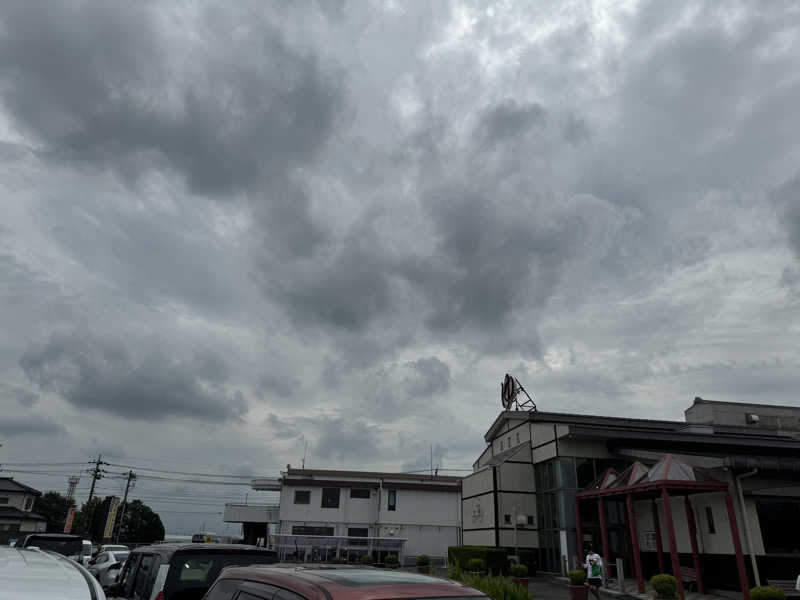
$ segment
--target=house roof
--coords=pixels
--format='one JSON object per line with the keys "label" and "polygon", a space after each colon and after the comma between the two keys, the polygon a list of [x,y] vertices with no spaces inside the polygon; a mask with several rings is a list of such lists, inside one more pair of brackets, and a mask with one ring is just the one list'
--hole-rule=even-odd
{"label": "house roof", "polygon": [[320,478],[335,478],[340,477],[359,479],[382,479],[404,481],[410,481],[422,483],[432,482],[450,484],[457,484],[461,481],[461,477],[455,476],[434,475],[402,473],[357,471],[289,468],[285,474],[287,477]]}
{"label": "house roof", "polygon": [[6,506],[0,506],[0,519],[10,519],[43,521],[47,520],[44,517],[35,513],[26,512],[14,507]]}
{"label": "house roof", "polygon": [[33,494],[41,497],[41,492],[31,487],[16,481],[10,477],[0,477],[0,492],[12,492]]}

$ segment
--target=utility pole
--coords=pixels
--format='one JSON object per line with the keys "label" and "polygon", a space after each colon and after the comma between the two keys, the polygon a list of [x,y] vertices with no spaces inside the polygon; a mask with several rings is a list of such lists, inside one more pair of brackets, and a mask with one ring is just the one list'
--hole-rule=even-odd
{"label": "utility pole", "polygon": [[[98,457],[96,461],[90,461],[96,466],[91,470],[92,476],[92,482],[88,499],[87,504],[91,507],[91,503],[94,496],[96,481],[104,476],[101,474],[104,472],[100,467],[105,464],[102,460],[102,455],[98,453]],[[89,517],[86,523],[84,533],[90,533],[92,527],[95,509],[90,507],[90,512]]]}
{"label": "utility pole", "polygon": [[127,507],[127,501],[129,490],[133,482],[136,478],[135,474],[131,469],[127,475],[127,479],[121,513],[117,527],[116,534],[114,540],[115,544],[119,541],[123,520],[124,519]]}
{"label": "utility pole", "polygon": [[89,461],[94,463],[95,466],[92,470],[92,481],[89,495],[87,503],[90,503],[94,496],[96,481],[102,477],[102,472],[100,467],[103,463],[101,454],[99,454],[96,461]]}

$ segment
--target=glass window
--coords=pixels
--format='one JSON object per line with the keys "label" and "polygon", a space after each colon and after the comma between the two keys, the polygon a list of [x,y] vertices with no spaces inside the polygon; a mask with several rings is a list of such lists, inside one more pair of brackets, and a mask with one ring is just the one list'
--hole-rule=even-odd
{"label": "glass window", "polygon": [[133,598],[149,598],[153,583],[151,575],[153,567],[155,562],[156,556],[151,554],[143,554],[133,584]]}
{"label": "glass window", "polygon": [[577,486],[582,489],[586,488],[591,485],[596,478],[593,459],[583,458],[576,458],[575,460],[577,481]]}
{"label": "glass window", "polygon": [[559,488],[575,488],[577,485],[574,461],[571,457],[559,457],[554,459],[556,472],[556,483]]}
{"label": "glass window", "polygon": [[510,447],[511,449],[512,444],[511,440],[511,436],[508,436],[507,441],[509,449]]}
{"label": "glass window", "polygon": [[339,508],[340,492],[340,488],[323,488],[322,493],[322,497],[321,508]]}
{"label": "glass window", "polygon": [[504,449],[504,445],[503,441],[500,441],[500,450],[503,451]]}
{"label": "glass window", "polygon": [[396,511],[397,494],[396,490],[389,490],[387,497],[387,511]]}
{"label": "glass window", "polygon": [[364,489],[352,488],[350,491],[350,497],[356,499],[370,499],[370,489]]}
{"label": "glass window", "polygon": [[304,597],[288,590],[284,589],[279,589],[275,596],[275,600],[306,600]]}
{"label": "glass window", "polygon": [[800,543],[798,539],[796,526],[789,525],[800,523],[800,501],[794,500],[776,501],[762,501],[756,502],[756,508],[766,554],[786,554],[797,555],[800,551]]}
{"label": "glass window", "polygon": [[518,431],[516,434],[516,441],[519,445],[520,441],[520,435]]}
{"label": "glass window", "polygon": [[268,596],[260,596],[262,595],[257,596],[246,592],[241,592],[237,598],[237,600],[263,600],[271,598],[272,594]]}
{"label": "glass window", "polygon": [[294,495],[294,504],[310,504],[310,491],[304,490],[295,490]]}
{"label": "glass window", "polygon": [[534,525],[534,518],[532,515],[528,515],[527,518],[527,525],[531,526]]}
{"label": "glass window", "polygon": [[4,504],[9,504],[9,498],[7,497],[0,497],[0,504],[6,505]]}
{"label": "glass window", "polygon": [[242,550],[229,551],[211,550],[207,551],[179,551],[174,554],[170,562],[170,567],[164,589],[164,595],[168,598],[201,598],[205,592],[217,578],[224,567],[235,565],[262,564],[273,564],[277,562],[277,553],[272,551]]}
{"label": "glass window", "polygon": [[33,500],[30,498],[26,498],[24,508],[25,511],[30,511],[32,506]]}
{"label": "glass window", "polygon": [[352,528],[348,528],[348,537],[368,537],[368,528],[356,528],[350,527]]}
{"label": "glass window", "polygon": [[709,534],[715,534],[716,532],[714,519],[713,515],[713,511],[711,506],[706,506],[705,511],[707,519],[708,531]]}
{"label": "glass window", "polygon": [[334,536],[334,527],[318,526],[292,526],[292,535],[297,535],[329,536]]}
{"label": "glass window", "polygon": [[504,521],[506,524],[510,524],[511,522],[511,515],[509,514],[505,514],[504,517]]}
{"label": "glass window", "polygon": [[222,580],[218,580],[205,597],[205,600],[231,600],[236,592],[239,584],[239,580],[231,579],[224,579]]}
{"label": "glass window", "polygon": [[132,597],[132,593],[138,567],[142,554],[140,553],[134,553],[126,562],[125,567],[120,577],[122,597],[127,598]]}

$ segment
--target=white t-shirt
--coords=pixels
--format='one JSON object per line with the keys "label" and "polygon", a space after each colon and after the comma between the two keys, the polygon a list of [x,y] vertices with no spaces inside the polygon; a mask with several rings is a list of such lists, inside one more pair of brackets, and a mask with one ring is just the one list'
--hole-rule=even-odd
{"label": "white t-shirt", "polygon": [[586,555],[585,567],[587,571],[587,578],[592,578],[592,560],[600,567],[600,576],[594,576],[596,579],[597,577],[602,578],[603,563],[601,557],[595,553],[591,553]]}

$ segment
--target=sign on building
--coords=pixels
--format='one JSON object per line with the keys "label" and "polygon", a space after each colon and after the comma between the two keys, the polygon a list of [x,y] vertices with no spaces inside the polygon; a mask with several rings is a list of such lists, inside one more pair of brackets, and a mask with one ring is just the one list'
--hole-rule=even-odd
{"label": "sign on building", "polygon": [[103,534],[103,539],[109,539],[112,537],[118,509],[121,500],[115,496],[110,498],[105,526]]}

